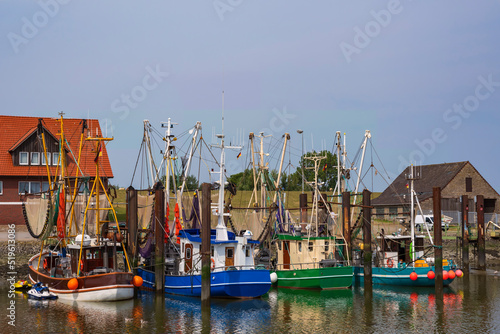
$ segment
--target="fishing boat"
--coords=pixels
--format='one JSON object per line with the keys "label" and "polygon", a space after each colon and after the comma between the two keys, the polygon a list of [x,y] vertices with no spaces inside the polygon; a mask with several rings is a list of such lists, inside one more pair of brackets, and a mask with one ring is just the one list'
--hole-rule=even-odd
{"label": "fishing boat", "polygon": [[[82,125],[78,158],[75,157],[64,134],[63,116],[61,112],[60,123],[60,133],[57,169],[60,173],[52,178],[47,156],[46,134],[56,139],[40,122],[38,131],[43,143],[43,149],[47,166],[49,189],[33,198],[28,198],[23,205],[27,226],[31,234],[42,241],[41,251],[29,259],[29,278],[32,283],[41,283],[52,293],[56,294],[59,298],[77,301],[112,301],[130,299],[134,294],[134,288],[141,285],[141,279],[132,273],[123,241],[123,237],[112,202],[100,175],[102,169],[100,163],[105,144],[113,139],[98,135],[85,137],[87,126],[86,120],[81,121]],[[80,169],[81,150],[86,150],[87,155],[95,156],[94,161],[95,175],[88,175],[88,169]],[[71,162],[77,175],[70,177],[67,166],[70,154],[74,158]],[[78,189],[86,188],[82,194],[78,194]],[[88,192],[88,185],[92,178],[91,186]],[[85,185],[78,182],[86,179]]]}
{"label": "fishing boat", "polygon": [[[337,224],[328,204],[318,191],[318,172],[323,156],[311,156],[306,158],[314,161],[315,180],[309,183],[313,189],[313,205],[311,218],[304,231],[301,225],[293,225],[288,219],[288,228],[278,228],[272,239],[274,247],[276,263],[272,264],[274,268],[272,278],[276,286],[280,288],[301,289],[346,289],[352,285],[353,269],[345,251],[346,242],[343,236],[337,232]],[[319,208],[326,213],[324,221],[319,222],[318,212]]]}
{"label": "fishing boat", "polygon": [[[435,258],[426,255],[424,244],[424,235],[416,235],[414,210],[415,206],[415,199],[418,205],[418,199],[414,190],[414,182],[419,176],[412,164],[407,178],[410,182],[411,207],[410,228],[409,234],[405,234],[398,232],[388,235],[381,233],[376,239],[377,249],[374,255],[372,266],[372,283],[379,285],[408,286],[435,286]],[[452,283],[455,277],[463,275],[461,271],[457,270],[452,260],[443,259],[442,265],[443,269],[443,285],[446,286]],[[354,267],[356,283],[364,283],[364,272],[363,265],[361,264]],[[432,237],[428,229],[428,235],[432,244]],[[355,256],[361,260],[360,252]]]}
{"label": "fishing boat", "polygon": [[[224,136],[224,116],[222,123],[222,134],[216,136],[221,143],[213,146],[221,149],[219,171],[211,173],[219,174],[219,179],[214,186],[218,188],[218,202],[212,205],[212,212],[218,219],[216,228],[211,230],[211,250],[210,293],[211,297],[228,298],[257,298],[267,293],[271,286],[270,274],[269,270],[262,266],[255,266],[254,255],[258,241],[252,239],[252,231],[242,231],[238,234],[228,231],[225,220],[231,216],[226,210],[224,196],[226,182],[225,173],[225,149],[231,149],[236,147],[225,145]],[[199,228],[184,229],[179,221],[182,211],[179,207],[180,206],[185,183],[183,183],[177,196],[177,203],[175,207],[175,234],[168,231],[166,239],[165,280],[164,292],[170,294],[197,297],[201,296],[201,273],[202,269],[201,260],[201,233]],[[146,264],[138,269],[138,274],[143,280],[143,287],[151,289],[155,288],[155,272],[148,265],[148,259],[144,259]],[[166,138],[167,144],[165,151],[167,155],[167,166],[171,164],[173,157],[168,156],[173,152],[171,145],[170,123],[169,119]],[[168,204],[170,191],[169,176],[167,173],[166,199]],[[197,129],[201,129],[201,124],[197,123],[194,133],[193,138],[197,135]],[[191,153],[185,166],[190,166],[192,155]],[[206,226],[211,222],[200,222]],[[169,174],[173,168],[168,167]],[[188,173],[187,167],[184,174]]]}

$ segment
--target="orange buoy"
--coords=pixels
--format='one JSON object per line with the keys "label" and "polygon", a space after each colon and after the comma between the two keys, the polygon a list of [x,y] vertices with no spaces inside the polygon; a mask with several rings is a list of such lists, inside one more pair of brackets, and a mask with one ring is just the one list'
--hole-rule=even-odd
{"label": "orange buoy", "polygon": [[463,273],[459,268],[455,273],[458,278],[459,276],[459,278],[463,276]]}
{"label": "orange buoy", "polygon": [[70,290],[75,290],[77,289],[79,284],[77,279],[75,278],[73,278],[68,281],[67,286]]}
{"label": "orange buoy", "polygon": [[448,278],[450,279],[454,279],[456,275],[454,271],[453,270],[449,270],[448,273]]}
{"label": "orange buoy", "polygon": [[142,286],[143,282],[143,281],[142,277],[135,275],[137,276],[134,276],[132,280],[132,284],[136,287],[138,287]]}
{"label": "orange buoy", "polygon": [[429,279],[433,279],[435,278],[435,274],[434,272],[430,270],[427,274],[427,276]]}
{"label": "orange buoy", "polygon": [[447,271],[443,271],[443,280],[447,280],[449,278],[448,273]]}
{"label": "orange buoy", "polygon": [[418,276],[419,275],[415,272],[412,272],[410,275],[410,279],[413,281],[417,280]]}

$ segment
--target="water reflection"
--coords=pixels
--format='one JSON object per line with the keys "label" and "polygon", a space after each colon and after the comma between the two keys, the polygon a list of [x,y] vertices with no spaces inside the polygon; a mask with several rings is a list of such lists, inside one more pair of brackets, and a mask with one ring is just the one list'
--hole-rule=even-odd
{"label": "water reflection", "polygon": [[[16,328],[5,325],[0,329],[1,333],[29,333],[35,331],[42,333],[135,333],[139,332],[154,333],[190,332],[213,333],[231,332],[240,333],[260,333],[301,332],[330,333],[375,332],[390,333],[414,331],[419,332],[500,332],[500,277],[476,274],[456,281],[444,291],[442,300],[436,297],[434,288],[384,287],[373,287],[371,293],[360,286],[350,290],[312,291],[281,289],[273,289],[261,299],[251,300],[212,300],[210,312],[202,312],[200,300],[196,298],[159,296],[153,293],[141,292],[133,300],[111,303],[77,303],[60,300],[50,301],[38,301],[28,300],[26,294],[16,293],[13,297],[16,304]],[[0,305],[11,303],[6,289],[0,291]],[[6,319],[6,307],[0,309],[0,318]]]}

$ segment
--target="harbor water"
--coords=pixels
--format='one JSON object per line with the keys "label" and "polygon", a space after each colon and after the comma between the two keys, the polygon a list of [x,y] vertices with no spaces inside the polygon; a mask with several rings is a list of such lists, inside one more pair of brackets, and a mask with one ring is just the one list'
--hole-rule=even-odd
{"label": "harbor water", "polygon": [[[372,297],[365,296],[363,286],[346,290],[313,291],[272,289],[263,298],[251,300],[212,300],[210,313],[202,313],[199,299],[167,296],[158,296],[151,292],[140,291],[133,300],[110,303],[75,303],[62,300],[48,301],[27,300],[27,295],[20,292],[11,297],[5,286],[0,292],[2,326],[0,333],[210,333],[400,333],[404,332],[481,333],[500,333],[500,279],[493,270],[489,274],[472,274],[469,279],[456,279],[450,287],[444,289],[443,301],[437,300],[433,288],[387,287],[374,287]],[[15,314],[15,327],[10,325],[8,315]],[[15,311],[6,309],[15,300]]]}

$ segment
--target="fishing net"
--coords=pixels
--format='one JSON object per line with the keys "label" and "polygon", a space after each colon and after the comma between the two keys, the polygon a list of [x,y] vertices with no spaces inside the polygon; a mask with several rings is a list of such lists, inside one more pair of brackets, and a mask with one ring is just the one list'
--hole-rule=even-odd
{"label": "fishing net", "polygon": [[42,194],[31,195],[27,195],[22,203],[23,213],[25,221],[28,231],[33,238],[42,238],[47,230],[51,231],[48,227],[50,219],[52,216],[52,207],[50,197],[47,193],[40,193]]}
{"label": "fishing net", "polygon": [[154,206],[155,198],[154,194],[150,194],[146,195],[137,195],[138,207],[137,213],[138,215],[138,229],[146,229],[150,227],[153,220],[154,212]]}
{"label": "fishing net", "polygon": [[[81,194],[77,195],[73,204],[66,206],[67,215],[71,216],[70,222],[70,235],[81,234],[85,216],[85,212],[89,198],[88,194]],[[97,208],[96,196],[92,196],[87,212],[87,216],[85,220],[85,233],[91,236],[96,236],[96,224],[97,210],[92,210]],[[105,195],[99,195],[99,208],[109,208],[110,204]],[[99,221],[107,221],[109,210],[99,210]],[[71,203],[71,198],[67,195],[67,204]],[[73,211],[71,215],[71,208],[73,205]]]}

